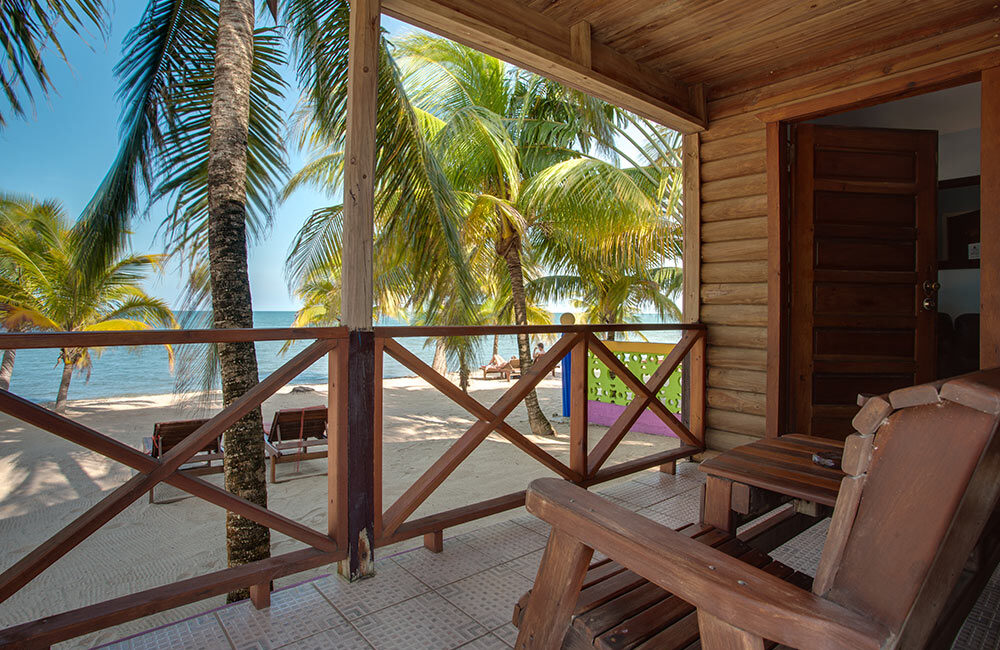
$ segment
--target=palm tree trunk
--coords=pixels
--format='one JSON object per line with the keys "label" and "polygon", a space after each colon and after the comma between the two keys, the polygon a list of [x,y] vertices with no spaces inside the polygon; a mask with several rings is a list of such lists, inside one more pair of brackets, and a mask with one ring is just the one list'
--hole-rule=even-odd
{"label": "palm tree trunk", "polygon": [[493,342],[493,356],[491,359],[497,355],[499,351],[499,335],[494,333]]}
{"label": "palm tree trunk", "polygon": [[468,393],[470,376],[471,372],[467,363],[463,361],[460,365],[459,372],[459,386],[463,392]]}
{"label": "palm tree trunk", "polygon": [[444,338],[439,338],[436,342],[435,350],[432,363],[432,368],[440,374],[445,376],[447,373],[447,367],[446,344]]}
{"label": "palm tree trunk", "polygon": [[0,362],[0,389],[5,390],[9,390],[15,360],[16,350],[8,349],[3,352],[2,362]]}
{"label": "palm tree trunk", "polygon": [[73,370],[73,363],[66,356],[66,351],[63,349],[63,354],[64,364],[56,402],[54,410],[61,413],[65,408],[66,403]]}
{"label": "palm tree trunk", "polygon": [[[253,51],[254,0],[220,0],[218,36],[215,57],[215,74],[210,124],[210,148],[208,164],[209,230],[209,254],[214,328],[247,328],[253,326],[252,305],[248,273],[246,227],[246,177],[250,82]],[[267,506],[262,418],[259,407],[245,416],[224,434],[225,488],[234,494],[262,506]],[[218,344],[224,405],[228,406],[258,383],[258,370],[254,344],[250,342]],[[270,557],[270,532],[268,528],[227,511],[226,524],[228,566],[232,567]],[[248,598],[249,589],[241,589],[228,593],[228,602]]]}
{"label": "palm tree trunk", "polygon": [[[505,240],[497,248],[506,263],[511,283],[512,297],[516,323],[520,325],[527,325],[527,309],[522,266],[520,252],[520,238],[516,236]],[[536,391],[532,390],[525,398],[525,405],[527,409],[529,418],[529,424],[533,434],[549,436],[555,435],[553,428],[541,410],[539,405]],[[527,334],[517,334],[518,353],[522,375],[531,367],[532,363],[529,338]]]}

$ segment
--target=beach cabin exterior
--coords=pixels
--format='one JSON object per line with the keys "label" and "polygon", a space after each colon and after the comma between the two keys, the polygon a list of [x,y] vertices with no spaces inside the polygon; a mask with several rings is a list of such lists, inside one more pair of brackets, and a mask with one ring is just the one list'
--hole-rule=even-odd
{"label": "beach cabin exterior", "polygon": [[[151,344],[228,340],[317,339],[303,352],[161,462],[143,457],[12,397],[0,396],[0,408],[37,426],[78,441],[138,469],[136,478],[0,578],[0,598],[5,598],[162,479],[297,538],[310,548],[237,569],[230,569],[7,630],[0,638],[45,644],[251,584],[255,603],[266,604],[268,580],[339,560],[353,578],[372,570],[373,547],[420,534],[434,547],[443,528],[524,504],[524,492],[409,523],[407,517],[481,439],[496,429],[557,472],[584,485],[673,460],[662,457],[610,471],[601,468],[617,441],[607,440],[588,458],[585,439],[575,438],[570,466],[554,463],[504,427],[502,420],[531,387],[524,380],[490,410],[441,383],[433,384],[481,419],[457,450],[450,451],[398,501],[382,512],[378,456],[379,370],[383,353],[413,364],[393,338],[442,333],[424,328],[372,328],[372,234],[376,52],[380,13],[412,23],[636,112],[684,133],[685,253],[684,338],[668,372],[686,355],[693,369],[682,456],[797,431],[838,436],[854,395],[934,379],[937,283],[934,239],[937,141],[911,129],[878,132],[814,122],[819,118],[969,84],[978,84],[981,121],[978,140],[979,241],[979,279],[980,367],[1000,366],[1000,7],[995,0],[886,0],[791,2],[757,0],[353,0],[345,187],[344,329],[286,331],[133,333],[108,335],[10,335],[10,347],[55,347],[73,344]],[[181,462],[238,417],[324,354],[330,358],[330,519],[326,533],[309,529],[176,473]],[[595,345],[587,327],[556,327],[532,330],[564,333],[537,368],[543,376],[568,352],[581,361]],[[517,328],[465,328],[465,333],[513,333]],[[639,406],[657,409],[648,389]]]}

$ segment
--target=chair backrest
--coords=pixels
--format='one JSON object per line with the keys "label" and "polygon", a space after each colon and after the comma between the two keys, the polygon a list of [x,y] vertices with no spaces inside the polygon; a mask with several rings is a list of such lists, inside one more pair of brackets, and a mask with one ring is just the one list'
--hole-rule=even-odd
{"label": "chair backrest", "polygon": [[[207,419],[187,420],[155,423],[153,434],[153,456],[158,457],[167,452],[208,421]],[[219,439],[216,438],[205,446],[202,451],[216,453],[220,452]]]}
{"label": "chair backrest", "polygon": [[268,435],[268,441],[272,443],[296,439],[321,438],[326,436],[328,408],[324,405],[299,409],[288,409],[277,411],[274,416]]}
{"label": "chair backrest", "polygon": [[[873,436],[864,431],[847,438],[843,465],[845,474],[814,588],[819,595],[870,615],[908,641],[900,647],[921,647],[933,630],[962,569],[1000,497],[996,474],[1000,466],[1000,436],[995,435],[1000,414],[1000,368],[912,389],[896,400],[875,397],[867,402],[855,422],[882,422]],[[893,405],[921,403],[893,411]]]}

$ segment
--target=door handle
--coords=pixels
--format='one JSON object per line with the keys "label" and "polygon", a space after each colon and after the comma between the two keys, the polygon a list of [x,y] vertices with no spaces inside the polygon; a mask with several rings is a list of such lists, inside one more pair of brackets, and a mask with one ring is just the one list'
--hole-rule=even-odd
{"label": "door handle", "polygon": [[937,304],[935,298],[928,297],[923,299],[922,306],[923,310],[928,311],[935,311]]}

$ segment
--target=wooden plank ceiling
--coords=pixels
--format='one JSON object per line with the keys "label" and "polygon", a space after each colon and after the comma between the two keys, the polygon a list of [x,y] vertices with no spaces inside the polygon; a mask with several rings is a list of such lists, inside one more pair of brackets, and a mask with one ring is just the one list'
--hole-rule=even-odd
{"label": "wooden plank ceiling", "polygon": [[[926,39],[941,40],[951,33],[956,40],[989,42],[1000,28],[1000,9],[996,0],[647,0],[383,0],[386,12],[608,99],[614,96],[604,86],[618,86],[618,99],[629,89],[639,90],[647,115],[687,132],[699,130],[705,123],[705,100],[715,100]],[[593,56],[579,57],[578,48],[570,48],[570,30],[582,23],[589,24]],[[456,15],[463,24],[456,30]]]}

